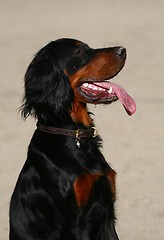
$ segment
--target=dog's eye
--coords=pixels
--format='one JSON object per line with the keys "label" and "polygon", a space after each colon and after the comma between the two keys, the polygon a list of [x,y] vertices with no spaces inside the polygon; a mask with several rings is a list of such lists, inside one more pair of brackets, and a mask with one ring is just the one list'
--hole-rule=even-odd
{"label": "dog's eye", "polygon": [[74,55],[80,55],[82,52],[82,50],[78,48],[77,48],[74,53]]}

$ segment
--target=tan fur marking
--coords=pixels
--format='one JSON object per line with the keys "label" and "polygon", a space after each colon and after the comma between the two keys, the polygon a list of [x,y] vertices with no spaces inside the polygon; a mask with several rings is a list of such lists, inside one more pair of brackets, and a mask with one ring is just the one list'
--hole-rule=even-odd
{"label": "tan fur marking", "polygon": [[92,124],[92,119],[90,117],[85,106],[84,106],[79,102],[75,100],[75,101],[72,107],[71,116],[74,122],[80,122],[84,124],[84,125],[88,127],[92,126],[93,122]]}
{"label": "tan fur marking", "polygon": [[[74,191],[77,203],[80,208],[81,208],[85,207],[88,201],[94,185],[97,180],[104,175],[100,172],[98,173],[86,173],[76,179],[74,183]],[[115,182],[116,172],[112,169],[111,169],[103,176],[106,176],[108,180],[111,187],[112,194],[112,198],[113,202],[115,201],[116,189]]]}
{"label": "tan fur marking", "polygon": [[112,169],[111,168],[107,175],[107,177],[110,183],[113,196],[113,201],[115,201],[116,197],[116,180],[115,182],[116,176],[116,172]]}
{"label": "tan fur marking", "polygon": [[78,178],[76,180],[74,183],[74,190],[77,203],[80,208],[84,207],[87,203],[88,201],[93,188],[94,183],[98,180],[101,175],[102,177],[102,174],[101,173],[93,174],[87,173],[85,174],[84,174]]}

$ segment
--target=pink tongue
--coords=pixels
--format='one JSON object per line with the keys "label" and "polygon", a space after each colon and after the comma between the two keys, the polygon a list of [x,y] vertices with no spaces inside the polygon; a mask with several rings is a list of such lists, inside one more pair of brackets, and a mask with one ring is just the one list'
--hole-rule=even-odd
{"label": "pink tongue", "polygon": [[131,96],[129,96],[127,92],[120,86],[119,85],[114,83],[110,83],[111,88],[112,86],[113,91],[119,99],[120,101],[123,105],[128,114],[131,115],[134,113],[135,113],[136,109],[136,104],[134,100],[133,100]]}
{"label": "pink tongue", "polygon": [[112,87],[112,94],[114,93],[118,98],[123,105],[125,109],[128,114],[129,115],[133,115],[131,114],[135,113],[136,109],[136,104],[135,102],[121,86],[117,84],[109,82],[100,82],[95,84],[96,85],[98,85],[107,89],[111,89],[109,88]]}

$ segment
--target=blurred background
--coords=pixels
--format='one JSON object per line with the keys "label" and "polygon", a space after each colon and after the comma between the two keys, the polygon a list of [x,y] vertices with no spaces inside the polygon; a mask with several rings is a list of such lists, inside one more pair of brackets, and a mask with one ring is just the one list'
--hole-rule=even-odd
{"label": "blurred background", "polygon": [[137,113],[129,118],[119,101],[109,106],[89,106],[90,110],[95,113],[95,121],[98,129],[104,141],[104,147],[103,152],[106,158],[117,173],[117,202],[116,206],[117,220],[117,230],[121,239],[132,240],[142,239],[147,240],[164,240],[164,126],[164,0],[157,0],[100,0],[85,0],[81,1],[73,0],[65,1],[45,0],[16,0],[12,1],[6,0],[0,0],[0,131],[0,240],[8,240],[8,210],[11,195],[19,173],[26,158],[28,144],[35,127],[35,121],[31,119],[24,122],[19,115],[17,110],[21,104],[23,92],[23,78],[27,67],[36,52],[50,41],[63,37],[77,38],[95,48],[121,45],[127,48],[128,55],[125,67],[114,80],[123,86],[135,100],[137,104]]}

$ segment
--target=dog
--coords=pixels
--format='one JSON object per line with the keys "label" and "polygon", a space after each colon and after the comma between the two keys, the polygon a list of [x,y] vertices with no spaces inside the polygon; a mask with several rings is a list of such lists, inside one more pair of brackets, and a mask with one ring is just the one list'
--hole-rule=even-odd
{"label": "dog", "polygon": [[49,43],[37,53],[27,69],[25,76],[25,92],[22,105],[20,110],[21,114],[24,119],[31,115],[37,120],[37,127],[29,145],[27,159],[21,171],[13,193],[11,198],[10,209],[10,240],[117,240],[118,236],[115,229],[115,214],[114,207],[116,196],[115,178],[116,174],[107,162],[101,152],[102,142],[101,138],[98,134],[93,121],[93,115],[88,111],[87,104],[109,104],[119,99],[130,116],[135,112],[136,108],[135,102],[125,91],[122,87],[108,80],[116,76],[124,66],[126,58],[126,49],[123,47],[114,47],[94,49],[79,40],[64,38]]}

